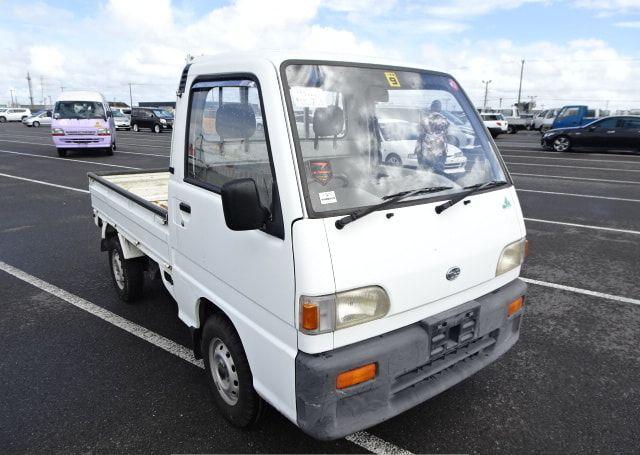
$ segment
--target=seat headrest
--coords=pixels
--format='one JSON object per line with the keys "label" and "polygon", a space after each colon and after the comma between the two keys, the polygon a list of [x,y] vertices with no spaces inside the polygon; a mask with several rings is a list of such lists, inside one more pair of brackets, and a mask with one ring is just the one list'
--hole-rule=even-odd
{"label": "seat headrest", "polygon": [[240,103],[227,103],[219,107],[216,113],[216,130],[221,139],[248,139],[255,133],[256,127],[256,119],[254,110],[250,104]]}
{"label": "seat headrest", "polygon": [[344,121],[344,114],[342,109],[337,106],[333,105],[326,107],[320,107],[315,109],[313,117],[313,130],[316,137],[331,137],[339,135],[343,131]]}

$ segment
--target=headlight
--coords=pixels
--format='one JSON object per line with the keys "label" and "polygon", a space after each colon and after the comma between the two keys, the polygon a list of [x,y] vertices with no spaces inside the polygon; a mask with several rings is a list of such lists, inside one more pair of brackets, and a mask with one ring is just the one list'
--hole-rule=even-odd
{"label": "headlight", "polygon": [[523,263],[525,257],[526,239],[523,238],[506,246],[501,253],[496,270],[496,276],[503,274],[519,266]]}
{"label": "headlight", "polygon": [[59,128],[52,128],[52,135],[55,136],[64,136],[65,134],[63,129]]}
{"label": "headlight", "polygon": [[313,297],[302,296],[300,300],[300,330],[308,334],[317,334],[346,328],[384,317],[388,313],[390,305],[388,295],[381,287],[375,286],[361,288],[329,295]]}
{"label": "headlight", "polygon": [[166,119],[160,119],[160,123],[165,124],[166,123]]}
{"label": "headlight", "polygon": [[98,129],[97,130],[97,135],[102,136],[107,136],[111,134],[111,132],[109,129],[105,128],[100,128]]}

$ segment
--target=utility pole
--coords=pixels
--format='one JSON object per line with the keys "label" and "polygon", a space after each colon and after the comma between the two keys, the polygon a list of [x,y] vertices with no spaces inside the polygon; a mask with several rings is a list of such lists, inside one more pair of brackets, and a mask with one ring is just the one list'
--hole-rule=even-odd
{"label": "utility pole", "polygon": [[487,80],[489,81],[482,81],[485,85],[485,89],[483,107],[483,111],[486,111],[487,107],[488,86],[492,81],[493,80]]}
{"label": "utility pole", "polygon": [[41,94],[42,105],[45,105],[44,88],[44,77],[42,76],[40,76]]}
{"label": "utility pole", "polygon": [[11,105],[9,106],[14,107],[15,107],[14,104],[14,95],[13,97],[14,90],[12,89],[8,90],[10,91],[11,101]]}
{"label": "utility pole", "polygon": [[134,85],[130,82],[127,84],[129,85],[130,99],[130,105],[131,109],[133,107],[132,94],[132,85]]}
{"label": "utility pole", "polygon": [[523,73],[525,60],[523,58],[521,61],[521,68],[519,85],[518,94],[517,104],[520,105],[521,99],[521,91],[522,87]]}
{"label": "utility pole", "polygon": [[499,99],[499,110],[501,110],[503,98],[501,96]]}
{"label": "utility pole", "polygon": [[31,78],[29,72],[28,72],[26,78],[28,82],[29,95],[30,101],[30,106],[33,107],[33,98],[32,87]]}
{"label": "utility pole", "polygon": [[60,88],[62,92],[64,91],[65,87],[63,86],[60,87]]}

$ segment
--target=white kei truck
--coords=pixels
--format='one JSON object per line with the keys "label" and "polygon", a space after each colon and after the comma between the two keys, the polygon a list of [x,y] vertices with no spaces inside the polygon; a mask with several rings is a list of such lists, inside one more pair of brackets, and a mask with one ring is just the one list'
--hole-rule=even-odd
{"label": "white kei truck", "polygon": [[[179,84],[169,169],[128,172],[89,173],[89,183],[94,219],[102,234],[101,249],[108,252],[112,278],[122,301],[131,302],[142,293],[145,279],[161,279],[178,306],[178,316],[192,332],[194,358],[202,358],[214,402],[226,419],[238,427],[253,425],[266,401],[309,435],[322,440],[336,439],[387,420],[449,388],[495,361],[519,339],[526,285],[518,278],[526,250],[525,225],[513,182],[479,115],[457,81],[447,74],[372,59],[343,61],[343,57],[276,52],[200,57],[185,67]],[[436,100],[464,121],[476,137],[461,149],[466,159],[464,172],[445,173],[447,117],[437,110],[424,115],[415,139],[418,158],[416,165],[388,165],[381,157],[377,110],[411,110],[428,108]]]}

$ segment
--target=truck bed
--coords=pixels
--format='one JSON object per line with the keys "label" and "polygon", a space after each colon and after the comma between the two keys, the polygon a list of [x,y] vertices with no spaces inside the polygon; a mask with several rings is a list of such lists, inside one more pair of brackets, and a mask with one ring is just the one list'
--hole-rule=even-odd
{"label": "truck bed", "polygon": [[166,267],[170,265],[169,254],[169,232],[167,224],[168,214],[168,194],[169,172],[163,169],[146,171],[89,173],[89,187],[92,205],[95,216],[115,229],[130,243],[159,264]]}

